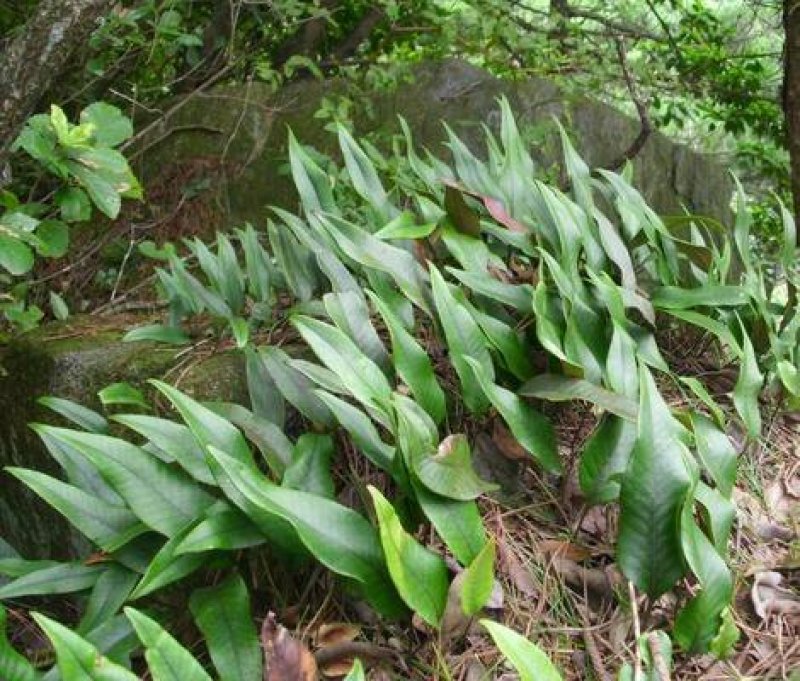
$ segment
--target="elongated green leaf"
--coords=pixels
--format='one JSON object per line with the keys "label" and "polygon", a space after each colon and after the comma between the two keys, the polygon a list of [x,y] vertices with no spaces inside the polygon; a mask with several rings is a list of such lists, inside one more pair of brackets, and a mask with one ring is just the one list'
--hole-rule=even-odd
{"label": "elongated green leaf", "polygon": [[46,396],[38,399],[38,403],[54,411],[81,428],[87,431],[95,433],[106,433],[108,430],[108,422],[103,416],[92,410],[77,403],[67,399],[50,396]]}
{"label": "elongated green leaf", "polygon": [[205,509],[213,502],[212,498],[187,476],[156,459],[140,448],[117,438],[57,428],[42,426],[43,430],[55,438],[75,447],[94,465],[106,481],[119,493],[133,513],[152,529],[168,536],[173,536],[189,523],[202,516]]}
{"label": "elongated green leaf", "polygon": [[659,392],[649,371],[643,365],[640,369],[640,403],[637,436],[627,469],[622,477],[620,497],[620,523],[617,556],[624,575],[652,598],[656,598],[670,589],[684,572],[679,525],[679,518],[692,482],[692,476],[688,467],[689,455],[680,438],[680,430]]}
{"label": "elongated green leaf", "polygon": [[62,678],[71,681],[138,681],[138,677],[128,670],[104,657],[99,652],[94,646],[79,635],[60,624],[38,613],[32,613],[33,618],[50,640],[54,647],[59,671]]}
{"label": "elongated green leaf", "polygon": [[558,374],[542,374],[529,380],[518,390],[518,394],[551,401],[583,400],[591,403],[611,413],[631,421],[636,421],[638,412],[638,407],[635,401],[623,395],[606,390],[601,387],[582,379],[578,379]]}
{"label": "elongated green leaf", "polygon": [[436,223],[429,222],[424,224],[417,224],[414,214],[408,211],[404,211],[398,215],[375,233],[376,238],[384,240],[402,240],[406,239],[411,240],[422,239],[431,235],[437,227]]}
{"label": "elongated green leaf", "polygon": [[425,548],[403,529],[402,525],[392,506],[378,490],[369,486],[379,524],[381,543],[391,577],[400,595],[409,607],[431,626],[437,627],[446,607],[448,587],[448,572],[444,560],[438,555]]}
{"label": "elongated green leaf", "polygon": [[712,488],[701,480],[695,485],[695,500],[700,504],[699,517],[703,518],[704,531],[708,534],[720,556],[727,557],[731,532],[736,516],[736,506],[730,498],[724,496],[717,488]]}
{"label": "elongated green leaf", "polygon": [[441,274],[435,266],[430,265],[430,273],[433,296],[437,313],[447,341],[451,361],[458,375],[465,404],[471,412],[482,413],[488,405],[488,398],[466,358],[472,358],[478,362],[490,378],[494,379],[494,368],[486,345],[486,341],[478,325],[465,307],[459,304],[451,292]]}
{"label": "elongated green leaf", "polygon": [[563,339],[564,331],[563,316],[556,309],[555,297],[548,292],[548,288],[544,280],[540,280],[535,289],[533,300],[533,307],[536,324],[536,335],[542,347],[554,356],[565,362],[569,362],[563,347]]}
{"label": "elongated green leaf", "polygon": [[145,648],[145,656],[153,681],[212,681],[211,677],[205,672],[197,660],[164,629],[156,622],[142,613],[130,607],[125,609],[125,614],[130,621]]}
{"label": "elongated green leaf", "polygon": [[484,547],[471,563],[466,567],[462,583],[461,598],[461,603],[464,613],[471,616],[477,614],[486,604],[491,596],[494,584],[494,573],[495,545],[493,541],[487,542]]}
{"label": "elongated green leaf", "polygon": [[306,375],[299,371],[291,365],[289,356],[282,350],[276,347],[263,347],[258,350],[265,367],[285,399],[310,421],[332,426],[333,422],[329,409],[313,394],[313,385]]}
{"label": "elongated green leaf", "polygon": [[365,267],[383,272],[391,276],[404,295],[426,313],[431,314],[426,292],[423,286],[424,278],[422,270],[411,254],[405,250],[387,243],[351,223],[334,216],[326,215],[319,218],[321,223],[344,254]]}
{"label": "elongated green leaf", "polygon": [[725,562],[695,521],[693,513],[693,500],[688,500],[684,507],[681,520],[681,537],[684,555],[690,568],[697,578],[701,589],[677,615],[674,630],[675,639],[687,652],[706,652],[720,628],[722,611],[730,605],[733,592],[733,579]]}
{"label": "elongated green leaf", "polygon": [[750,299],[750,295],[746,289],[739,286],[710,285],[697,288],[689,289],[667,286],[658,287],[652,294],[652,301],[654,306],[661,309],[686,309],[696,307],[735,307],[746,305]]}
{"label": "elongated green leaf", "polygon": [[20,557],[9,544],[4,544],[4,548],[10,549],[9,554],[0,559],[0,575],[13,578],[23,576],[40,570],[52,568],[63,565],[57,561],[47,560],[27,560]]}
{"label": "elongated green leaf", "polygon": [[255,300],[262,303],[271,301],[272,276],[269,257],[259,242],[257,232],[248,222],[243,229],[237,230],[237,234],[241,243],[244,254],[247,277],[248,290]]}
{"label": "elongated green leaf", "polygon": [[145,399],[143,393],[138,389],[126,382],[116,382],[105,387],[98,392],[98,396],[101,402],[104,406],[120,404],[133,405],[139,406],[148,409],[149,405]]}
{"label": "elongated green leaf", "polygon": [[[475,499],[483,493],[497,489],[497,485],[485,481],[478,477],[472,465],[471,451],[465,435],[458,434],[449,436],[442,441],[436,450],[416,447],[406,454],[412,469],[420,481],[431,491],[447,498],[464,501]],[[403,415],[398,415],[403,429],[413,427]]]}
{"label": "elongated green leaf", "polygon": [[291,460],[292,443],[282,430],[271,421],[265,418],[259,417],[240,405],[231,403],[216,402],[205,404],[229,420],[242,431],[247,438],[259,449],[271,470],[279,478]]}
{"label": "elongated green leaf", "polygon": [[[101,653],[113,661],[126,667],[130,666],[130,657],[139,646],[138,640],[130,623],[124,615],[120,613],[85,634],[86,640],[93,644]],[[45,677],[44,681],[55,681],[57,677],[50,678],[53,670]]]}
{"label": "elongated green leaf", "polygon": [[0,599],[18,598],[24,596],[34,596],[73,593],[92,588],[104,569],[98,566],[88,566],[78,563],[64,563],[51,566],[46,566],[23,575],[0,588]]}
{"label": "elongated green leaf", "polygon": [[387,402],[392,391],[386,377],[377,365],[371,360],[339,329],[309,317],[299,316],[293,318],[293,324],[323,363],[336,374],[351,394],[367,407],[380,408]]}
{"label": "elongated green leaf", "polygon": [[5,608],[0,604],[0,669],[9,681],[37,681],[40,677],[34,666],[22,655],[13,648],[6,635],[7,615]]}
{"label": "elongated green leaf", "polygon": [[107,552],[114,551],[147,529],[129,509],[109,503],[80,489],[37,471],[17,468],[7,468],[6,470],[20,480],[60,513],[84,535],[91,541]]}
{"label": "elongated green leaf", "polygon": [[390,368],[389,356],[369,317],[369,309],[362,294],[347,292],[329,293],[323,296],[324,305],[329,316],[340,330],[347,334],[350,338],[366,356],[385,371]]}
{"label": "elongated green leaf", "polygon": [[245,463],[252,465],[252,455],[244,438],[238,429],[228,421],[177,389],[161,381],[151,380],[150,383],[169,399],[199,442],[201,446],[206,447],[213,445],[222,449],[232,456]]}
{"label": "elongated green leaf", "polygon": [[339,144],[347,170],[356,192],[365,199],[382,219],[387,220],[391,219],[397,211],[391,204],[379,178],[372,162],[343,125],[339,124],[337,128]]}
{"label": "elongated green leaf", "polygon": [[723,429],[725,428],[726,419],[725,414],[718,404],[699,380],[693,377],[679,377],[679,380],[688,387],[691,391],[708,409],[714,420],[719,427]]}
{"label": "elongated green leaf", "polygon": [[486,534],[478,507],[475,501],[461,501],[443,497],[431,492],[420,483],[414,481],[414,489],[417,500],[424,514],[431,522],[436,531],[459,562],[463,565],[471,564],[486,544]]}
{"label": "elongated green leaf", "polygon": [[233,312],[240,313],[244,304],[244,293],[245,289],[244,274],[239,265],[235,251],[228,237],[223,232],[217,232],[217,257],[220,279],[218,285],[221,293]]}
{"label": "elongated green leaf", "polygon": [[320,211],[335,212],[339,209],[333,196],[330,178],[311,158],[299,143],[290,130],[289,135],[289,155],[293,179],[305,211],[307,215],[313,214]]}
{"label": "elongated green leaf", "polygon": [[207,556],[199,553],[186,553],[178,554],[177,549],[188,535],[195,525],[193,523],[169,539],[160,549],[150,562],[146,571],[131,594],[131,600],[135,600],[175,582],[190,574],[202,566],[207,560]]}
{"label": "elongated green leaf", "polygon": [[632,399],[636,399],[638,391],[636,356],[637,345],[620,322],[612,321],[613,330],[605,365],[605,382],[615,395],[623,395]]}
{"label": "elongated green leaf", "polygon": [[404,327],[402,322],[385,302],[371,291],[366,291],[381,315],[389,331],[392,344],[392,357],[396,371],[410,389],[415,398],[437,424],[443,420],[446,413],[445,395],[437,380],[428,354]]}
{"label": "elongated green leaf", "polygon": [[505,367],[517,378],[523,381],[529,379],[534,372],[530,357],[532,351],[523,340],[518,332],[508,324],[493,316],[484,312],[473,305],[464,297],[456,293],[455,295],[458,301],[467,308],[485,335],[489,343],[499,354]]}
{"label": "elongated green leaf", "polygon": [[[321,562],[335,572],[364,584],[365,595],[380,611],[398,613],[396,595],[389,583],[377,536],[369,522],[356,512],[333,501],[303,492],[277,486],[234,459],[211,446],[209,452],[221,486],[229,497],[240,495],[234,502],[260,526],[262,518],[253,513],[253,507],[289,523],[294,529],[305,547]],[[268,535],[271,528],[264,527]]]}
{"label": "elongated green leaf", "polygon": [[555,435],[552,425],[544,416],[520,399],[516,394],[494,383],[481,365],[469,356],[466,360],[475,373],[482,389],[504,420],[517,440],[546,470],[556,473],[561,472],[562,466],[557,449]]}
{"label": "elongated green leaf", "polygon": [[50,307],[55,318],[60,321],[64,321],[69,317],[70,313],[68,305],[61,295],[51,290],[49,293],[49,299]]}
{"label": "elongated green leaf", "polygon": [[531,308],[533,292],[533,287],[528,284],[509,284],[501,281],[487,274],[456,269],[448,266],[447,271],[452,274],[463,284],[477,293],[521,311],[528,312]]}
{"label": "elongated green leaf", "polygon": [[169,420],[147,415],[133,414],[116,414],[110,418],[145,437],[171,460],[176,462],[195,479],[206,484],[214,484],[215,480],[208,467],[202,449],[188,427]]}
{"label": "elongated green leaf", "polygon": [[233,508],[223,501],[219,501],[208,510],[206,517],[193,527],[175,549],[175,554],[192,553],[198,553],[216,550],[235,550],[263,544],[268,539],[251,520],[237,508]]}
{"label": "elongated green leaf", "polygon": [[206,641],[211,656],[218,673],[220,681],[262,681],[262,653],[252,618],[249,594],[242,578],[237,573],[216,586],[194,591],[190,599],[189,606],[193,616]]}
{"label": "elongated green leaf", "polygon": [[84,613],[77,629],[77,633],[84,635],[114,617],[129,597],[139,577],[138,574],[120,565],[111,564],[104,571],[97,580],[88,599]]}
{"label": "elongated green leaf", "polygon": [[377,429],[367,415],[357,408],[345,401],[327,392],[319,390],[315,392],[330,409],[340,424],[348,433],[354,445],[363,452],[365,456],[377,466],[386,471],[390,471],[395,454],[394,447],[383,442]]}
{"label": "elongated green leaf", "polygon": [[618,498],[620,489],[620,478],[627,467],[636,437],[636,425],[613,415],[607,415],[601,421],[595,430],[588,438],[581,454],[579,473],[580,486],[589,503],[595,504],[612,502]]}
{"label": "elongated green leaf", "polygon": [[759,368],[753,345],[743,328],[742,359],[739,376],[733,392],[733,403],[746,428],[748,435],[752,438],[757,438],[761,432],[761,417],[758,399],[764,379]]}
{"label": "elongated green leaf", "polygon": [[490,634],[495,643],[503,654],[512,664],[520,675],[521,681],[562,681],[562,677],[545,653],[538,646],[519,634],[496,622],[489,620],[481,620],[481,624]]}
{"label": "elongated green leaf", "polygon": [[182,345],[190,342],[190,338],[178,328],[171,326],[167,326],[160,324],[152,324],[133,328],[124,335],[121,341],[125,342],[150,341],[176,345]]}
{"label": "elongated green leaf", "polygon": [[293,368],[299,371],[316,384],[325,390],[340,395],[348,395],[349,393],[347,389],[336,374],[332,371],[318,364],[308,361],[300,359],[290,359],[288,363]]}
{"label": "elongated green leaf", "polygon": [[736,478],[737,466],[737,455],[732,443],[724,431],[720,429],[707,417],[697,412],[692,412],[691,416],[692,424],[698,455],[704,467],[722,495],[730,498]]}
{"label": "elongated green leaf", "polygon": [[673,309],[669,309],[665,312],[676,318],[698,327],[712,334],[738,356],[741,354],[741,349],[735,337],[727,325],[709,316],[691,310]]}
{"label": "elongated green leaf", "polygon": [[331,467],[334,450],[333,439],[329,435],[306,433],[299,437],[294,447],[292,463],[287,467],[282,480],[283,486],[311,493],[322,497],[333,498],[335,494],[334,484],[331,475]]}
{"label": "elongated green leaf", "polygon": [[313,297],[317,284],[314,268],[313,254],[286,228],[269,223],[268,228],[268,233],[272,250],[275,255],[278,271],[292,294],[301,301],[308,301]]}

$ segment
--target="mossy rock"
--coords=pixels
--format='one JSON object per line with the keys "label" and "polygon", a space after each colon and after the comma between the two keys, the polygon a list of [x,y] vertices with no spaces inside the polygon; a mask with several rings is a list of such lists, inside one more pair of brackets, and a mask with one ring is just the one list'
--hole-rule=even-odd
{"label": "mossy rock", "polygon": [[[189,162],[215,168],[213,182],[218,204],[224,208],[229,227],[247,221],[263,226],[270,205],[296,210],[298,201],[287,167],[287,131],[290,127],[301,142],[333,157],[339,157],[336,136],[324,128],[325,121],[314,117],[324,99],[348,94],[350,85],[341,80],[303,80],[275,93],[263,83],[223,86],[195,95],[142,140],[146,152],[139,157],[137,170],[147,184],[157,183],[165,169]],[[464,62],[450,60],[417,65],[410,83],[404,81],[392,89],[358,94],[353,120],[357,136],[372,134],[379,148],[386,152],[391,136],[400,132],[398,115],[407,120],[417,146],[426,148],[446,159],[444,120],[476,154],[485,155],[484,125],[496,133],[501,119],[497,97],[506,96],[542,172],[554,171],[561,158],[560,144],[554,120],[558,118],[570,133],[577,149],[592,167],[605,166],[620,158],[640,132],[639,121],[608,105],[585,96],[568,94],[544,79],[502,80]],[[655,132],[651,135],[633,162],[634,182],[648,201],[661,214],[679,214],[684,209],[725,221],[729,217],[732,185],[725,168],[710,158]]]}
{"label": "mossy rock", "polygon": [[[224,400],[248,404],[243,360],[240,353],[226,351],[203,357],[177,356],[175,348],[147,343],[123,343],[121,338],[126,329],[138,323],[129,318],[100,320],[95,316],[44,326],[32,334],[26,334],[0,350],[0,409],[4,415],[0,422],[0,465],[25,467],[60,476],[60,469],[27,424],[34,422],[65,424],[62,418],[37,403],[39,396],[50,395],[67,398],[102,411],[96,391],[113,382],[126,381],[154,395],[146,380],[153,378],[164,378],[201,400]],[[51,559],[85,555],[89,548],[59,515],[10,475],[4,473],[0,498],[0,535],[25,556]]]}

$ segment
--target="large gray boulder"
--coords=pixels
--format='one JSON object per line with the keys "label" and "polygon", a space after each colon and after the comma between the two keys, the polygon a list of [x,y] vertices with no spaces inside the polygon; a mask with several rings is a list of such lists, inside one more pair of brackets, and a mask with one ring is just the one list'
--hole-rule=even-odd
{"label": "large gray boulder", "polygon": [[[101,411],[96,391],[113,382],[126,381],[148,391],[147,378],[164,378],[199,399],[231,401],[247,404],[247,390],[241,353],[227,352],[196,354],[178,353],[175,348],[147,343],[122,343],[122,332],[137,322],[131,319],[86,317],[73,319],[66,323],[47,325],[0,350],[0,413],[0,468],[11,466],[25,467],[60,476],[61,472],[28,424],[42,422],[71,425],[37,403],[37,398],[47,394],[64,397]],[[8,473],[0,473],[0,535],[25,556],[54,559],[86,554],[88,547],[60,516]]]}
{"label": "large gray boulder", "polygon": [[[313,117],[325,98],[333,102],[337,96],[352,94],[344,81],[304,80],[273,94],[268,87],[256,83],[222,87],[194,95],[182,102],[143,139],[137,170],[148,185],[158,185],[160,178],[176,176],[168,170],[177,166],[192,166],[205,176],[228,225],[247,220],[262,225],[269,205],[293,209],[298,202],[287,171],[287,130],[290,126],[300,141],[334,157],[338,156],[335,135],[323,128],[326,121]],[[568,96],[550,82],[541,79],[501,80],[462,61],[421,64],[414,72],[413,82],[405,82],[391,89],[358,96],[353,113],[357,135],[376,133],[378,146],[387,146],[392,133],[399,133],[398,114],[407,120],[417,145],[445,158],[443,120],[478,154],[484,154],[484,124],[496,132],[499,125],[498,97],[506,96],[543,172],[553,171],[561,156],[553,117],[557,117],[571,134],[577,149],[592,167],[607,166],[620,158],[640,132],[639,121],[589,96]],[[711,159],[656,132],[651,135],[633,163],[635,184],[658,213],[679,214],[683,209],[725,220],[729,216],[732,185],[724,168]],[[194,182],[198,182],[197,172],[190,172]]]}

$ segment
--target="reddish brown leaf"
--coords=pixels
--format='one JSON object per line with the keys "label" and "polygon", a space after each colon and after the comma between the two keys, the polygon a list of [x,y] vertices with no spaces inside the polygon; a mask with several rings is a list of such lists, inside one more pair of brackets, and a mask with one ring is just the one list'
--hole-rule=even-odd
{"label": "reddish brown leaf", "polygon": [[520,222],[507,213],[501,201],[491,197],[482,197],[483,202],[491,216],[498,222],[506,227],[513,232],[524,233],[528,232],[527,228]]}

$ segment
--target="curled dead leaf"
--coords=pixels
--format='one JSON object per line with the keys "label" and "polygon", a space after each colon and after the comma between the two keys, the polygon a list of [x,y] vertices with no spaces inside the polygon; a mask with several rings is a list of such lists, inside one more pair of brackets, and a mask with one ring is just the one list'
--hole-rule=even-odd
{"label": "curled dead leaf", "polygon": [[564,558],[554,557],[551,563],[553,568],[564,580],[567,585],[580,592],[588,591],[590,595],[601,600],[613,600],[615,593],[615,589],[622,584],[622,577],[613,565],[602,568],[591,568],[582,566],[572,560]]}
{"label": "curled dead leaf", "polygon": [[463,570],[455,576],[450,585],[445,610],[440,625],[440,629],[443,640],[447,641],[459,639],[466,635],[474,618],[464,613],[461,601],[461,594],[465,577],[465,573]]}
{"label": "curled dead leaf", "polygon": [[261,637],[265,661],[264,681],[318,681],[319,673],[316,661],[309,649],[300,641],[293,637],[286,628],[278,623],[275,614],[270,612],[265,619],[262,626]]}
{"label": "curled dead leaf", "polygon": [[530,453],[522,447],[522,446],[513,436],[509,430],[500,420],[496,418],[493,423],[492,436],[492,440],[500,453],[507,458],[511,460],[518,460],[529,461],[531,457]]}
{"label": "curled dead leaf", "polygon": [[353,624],[342,622],[324,623],[317,630],[315,636],[315,644],[319,647],[329,646],[346,641],[353,641],[360,635],[361,631],[360,627]]}
{"label": "curled dead leaf", "polygon": [[779,615],[790,618],[800,623],[800,595],[789,589],[780,586],[783,580],[781,573],[770,571],[764,571],[756,574],[751,592],[751,596],[754,608],[758,616],[762,619],[766,619],[771,615]]}

